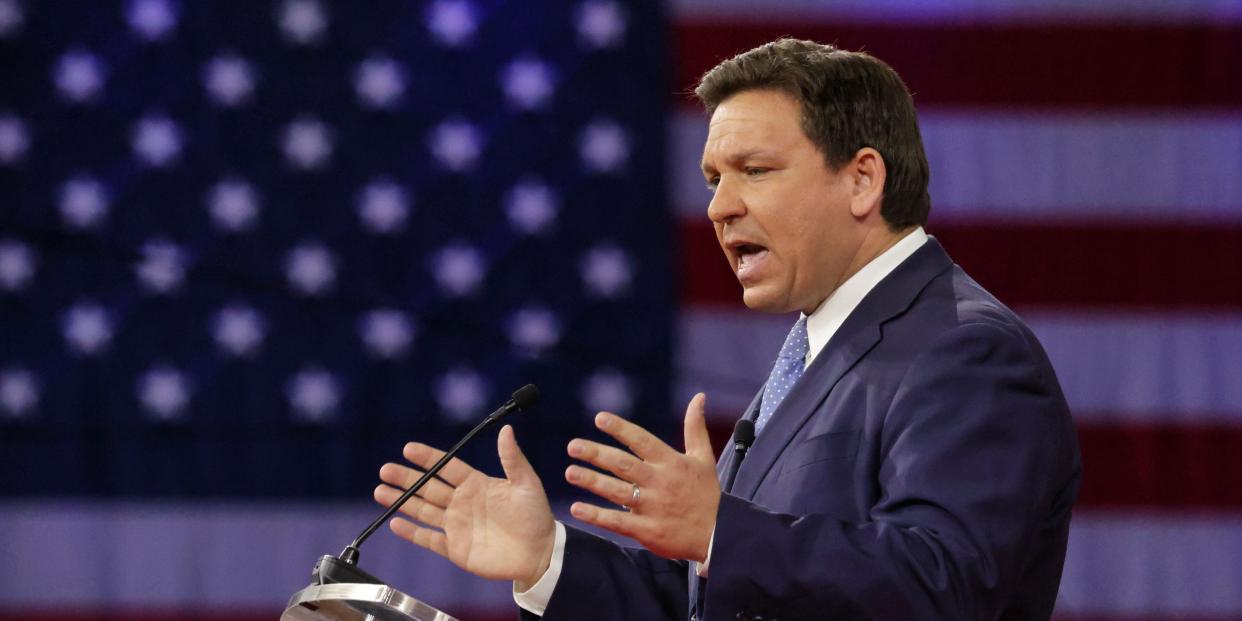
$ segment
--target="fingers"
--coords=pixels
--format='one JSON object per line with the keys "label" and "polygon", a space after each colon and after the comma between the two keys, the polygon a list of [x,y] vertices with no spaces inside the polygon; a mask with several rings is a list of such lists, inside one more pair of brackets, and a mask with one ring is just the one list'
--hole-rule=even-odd
{"label": "fingers", "polygon": [[[389,462],[380,468],[380,479],[392,486],[405,490],[411,488],[424,473],[416,469]],[[441,507],[447,506],[453,495],[453,488],[433,476],[416,494]]]}
{"label": "fingers", "polygon": [[566,480],[572,484],[595,494],[618,505],[625,505],[629,503],[633,494],[633,484],[577,465],[566,468]]}
{"label": "fingers", "polygon": [[[418,466],[424,471],[430,468],[444,455],[444,451],[435,448],[418,442],[411,442],[406,444],[403,450],[403,456],[410,462]],[[460,486],[475,470],[459,459],[455,458],[447,463],[437,476],[454,486]]]}
{"label": "fingers", "polygon": [[393,518],[389,523],[390,530],[403,539],[411,541],[415,544],[427,549],[446,558],[448,557],[447,536],[442,532],[416,525],[402,518]]}
{"label": "fingers", "polygon": [[504,425],[498,435],[497,445],[499,458],[506,477],[512,483],[521,485],[539,482],[537,475],[517,443],[514,431],[510,425]]}
{"label": "fingers", "polygon": [[575,439],[568,444],[568,454],[572,457],[589,463],[597,467],[613,473],[622,479],[639,483],[647,482],[653,474],[653,467],[630,453],[614,447],[582,439]]}
{"label": "fingers", "polygon": [[687,454],[702,459],[707,459],[714,463],[715,457],[705,419],[705,411],[706,395],[702,393],[697,393],[688,404],[684,421],[684,441]]}
{"label": "fingers", "polygon": [[571,505],[571,514],[579,520],[627,537],[634,537],[641,526],[642,517],[632,513],[620,510],[604,509],[584,502],[576,502]]}
{"label": "fingers", "polygon": [[636,424],[610,413],[600,412],[595,419],[597,428],[606,433],[629,448],[636,455],[645,461],[655,463],[674,457],[679,453],[649,432]]}
{"label": "fingers", "polygon": [[[445,522],[445,513],[444,509],[416,496],[407,500],[398,511],[409,516],[422,523],[443,530]],[[390,507],[402,494],[402,490],[385,485],[378,485],[373,494],[375,500],[384,507]]]}

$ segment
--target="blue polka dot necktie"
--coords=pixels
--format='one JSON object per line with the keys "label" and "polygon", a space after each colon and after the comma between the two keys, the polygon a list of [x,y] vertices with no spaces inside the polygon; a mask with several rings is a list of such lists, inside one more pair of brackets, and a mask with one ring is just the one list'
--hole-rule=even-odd
{"label": "blue polka dot necktie", "polygon": [[756,434],[761,431],[775,410],[788,394],[797,381],[803,374],[806,356],[809,350],[809,342],[805,316],[793,326],[782,347],[764,389],[759,415],[755,422]]}

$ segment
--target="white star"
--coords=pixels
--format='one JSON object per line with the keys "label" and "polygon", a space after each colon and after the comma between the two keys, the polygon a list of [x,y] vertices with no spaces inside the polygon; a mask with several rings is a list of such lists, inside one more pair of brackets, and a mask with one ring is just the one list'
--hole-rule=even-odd
{"label": "white star", "polygon": [[266,324],[262,316],[250,306],[235,304],[221,309],[211,320],[213,338],[219,348],[233,357],[249,357],[257,353],[265,338]]}
{"label": "white star", "polygon": [[463,172],[472,168],[479,158],[482,148],[482,136],[478,129],[469,122],[458,120],[450,120],[442,123],[433,129],[429,137],[430,147],[433,156],[446,168],[454,172]]}
{"label": "white star", "polygon": [[559,341],[561,330],[559,321],[555,315],[546,308],[538,307],[526,307],[515,312],[508,318],[508,329],[510,342],[523,354],[534,357],[539,355]]}
{"label": "white star", "polygon": [[182,146],[181,131],[175,122],[163,115],[152,115],[140,119],[136,124],[131,134],[131,144],[133,150],[140,160],[155,168],[163,168],[173,162],[181,152]]}
{"label": "white star", "polygon": [[391,359],[406,353],[416,334],[415,327],[404,313],[398,310],[389,308],[378,308],[364,315],[360,322],[359,330],[361,338],[371,353],[381,358]]}
{"label": "white star", "polygon": [[165,0],[133,0],[129,5],[127,20],[131,28],[143,39],[149,42],[157,41],[166,37],[176,25],[178,17],[176,9]]}
{"label": "white star", "polygon": [[357,203],[357,212],[364,228],[372,233],[381,235],[397,233],[404,228],[409,211],[409,201],[403,187],[388,179],[380,178],[369,183],[360,191]]}
{"label": "white star", "polygon": [[334,287],[336,278],[336,259],[328,249],[318,243],[308,242],[299,245],[289,252],[286,261],[286,276],[292,289],[301,295],[314,296],[326,293]]}
{"label": "white star", "polygon": [[435,398],[441,409],[452,422],[460,423],[469,421],[476,417],[485,406],[488,388],[482,377],[471,369],[458,368],[448,372],[437,380],[434,390]]}
{"label": "white star", "polygon": [[593,417],[595,412],[606,411],[626,417],[632,410],[635,392],[631,380],[623,374],[613,369],[601,369],[584,380],[581,391],[581,400]]}
{"label": "white star", "polygon": [[0,163],[7,165],[17,164],[22,161],[29,147],[29,133],[25,123],[18,117],[12,114],[2,114],[0,118]]}
{"label": "white star", "polygon": [[592,295],[602,298],[614,298],[628,290],[632,281],[633,261],[625,251],[611,244],[603,244],[593,248],[586,253],[580,264],[580,273],[586,287]]}
{"label": "white star", "polygon": [[626,17],[621,7],[617,3],[610,0],[589,0],[580,6],[577,17],[577,29],[580,39],[584,44],[596,48],[604,48],[616,46],[625,35],[626,27]]}
{"label": "white star", "polygon": [[298,420],[310,423],[327,422],[338,406],[341,398],[341,385],[334,375],[318,367],[308,367],[299,371],[286,385],[286,396]]}
{"label": "white star", "polygon": [[433,260],[433,269],[434,277],[442,291],[451,296],[466,296],[476,292],[485,275],[485,266],[480,253],[473,247],[462,244],[454,244],[441,249]]}
{"label": "white star", "polygon": [[504,70],[501,77],[502,88],[509,102],[520,109],[528,110],[540,107],[547,102],[553,93],[555,78],[552,68],[546,63],[534,58],[523,58],[511,62]]}
{"label": "white star", "polygon": [[396,62],[389,58],[381,56],[373,56],[358,64],[354,74],[354,87],[359,101],[365,106],[378,109],[390,108],[399,101],[405,90],[405,80],[403,68]]}
{"label": "white star", "polygon": [[22,290],[27,286],[34,275],[37,262],[34,253],[26,244],[12,240],[0,240],[0,289],[14,292]]}
{"label": "white star", "polygon": [[38,381],[34,374],[23,368],[10,368],[0,371],[0,406],[7,414],[9,418],[16,419],[24,418],[38,405],[40,398]]}
{"label": "white star", "polygon": [[599,173],[611,173],[616,172],[625,165],[629,155],[629,141],[625,132],[619,124],[609,120],[600,120],[592,123],[583,130],[579,137],[579,154],[584,164],[589,170]]}
{"label": "white star", "polygon": [[175,244],[164,238],[156,238],[144,244],[142,251],[142,258],[134,268],[140,283],[145,290],[156,295],[168,294],[180,288],[185,278],[185,258],[181,249]]}
{"label": "white star", "polygon": [[303,117],[295,120],[286,126],[282,140],[282,145],[287,163],[293,168],[305,171],[313,170],[321,167],[331,157],[333,149],[333,138],[331,129],[321,121],[310,117]]}
{"label": "white star", "polygon": [[526,235],[533,235],[548,232],[556,217],[559,207],[557,198],[550,187],[538,181],[525,181],[513,187],[509,192],[505,201],[505,209],[510,224],[519,232]]}
{"label": "white star", "polygon": [[292,44],[305,45],[317,43],[321,38],[328,25],[328,19],[325,11],[321,4],[315,0],[286,0],[279,11],[278,20],[279,26],[286,41]]}
{"label": "white star", "polygon": [[208,207],[209,213],[216,227],[223,232],[236,233],[250,231],[255,227],[259,210],[259,200],[253,186],[239,178],[232,177],[222,180],[213,186],[208,197]]}
{"label": "white star", "polygon": [[99,225],[108,212],[109,208],[107,193],[99,182],[92,178],[84,176],[77,176],[67,181],[60,187],[59,198],[59,210],[63,221],[72,229],[83,230],[94,228]]}
{"label": "white star", "polygon": [[62,329],[64,337],[73,353],[87,356],[102,352],[110,343],[112,336],[112,322],[106,310],[99,306],[88,302],[81,302],[70,308],[62,318]]}
{"label": "white star", "polygon": [[70,102],[83,103],[92,100],[103,86],[105,69],[99,59],[89,52],[75,50],[62,55],[57,64],[54,74],[54,82],[62,97]]}
{"label": "white star", "polygon": [[466,0],[438,0],[429,7],[427,14],[427,26],[436,40],[443,45],[450,47],[457,47],[470,42],[473,38],[477,29],[477,20],[474,6]]}
{"label": "white star", "polygon": [[216,56],[205,65],[203,71],[203,84],[213,101],[217,104],[230,107],[240,105],[247,102],[255,87],[256,75],[250,63],[238,55],[229,53]]}
{"label": "white star", "polygon": [[181,371],[166,365],[157,365],[146,371],[140,378],[136,387],[137,396],[143,407],[155,420],[173,421],[183,418],[184,410],[189,403],[190,393],[189,382]]}
{"label": "white star", "polygon": [[6,38],[19,32],[24,22],[24,16],[20,4],[14,0],[0,0],[0,38]]}

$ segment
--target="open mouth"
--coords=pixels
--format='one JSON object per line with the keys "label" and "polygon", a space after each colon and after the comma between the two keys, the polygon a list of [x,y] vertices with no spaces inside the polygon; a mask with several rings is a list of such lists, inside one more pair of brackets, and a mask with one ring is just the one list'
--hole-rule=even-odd
{"label": "open mouth", "polygon": [[768,253],[768,250],[763,246],[756,244],[745,243],[734,247],[738,257],[737,271],[739,278],[743,278],[746,274],[757,266]]}

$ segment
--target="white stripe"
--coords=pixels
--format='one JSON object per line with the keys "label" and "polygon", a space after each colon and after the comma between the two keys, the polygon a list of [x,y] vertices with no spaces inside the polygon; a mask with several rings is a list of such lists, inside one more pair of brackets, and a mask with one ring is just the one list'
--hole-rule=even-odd
{"label": "white stripe", "polygon": [[[364,504],[296,503],[64,503],[43,501],[0,503],[0,553],[7,560],[4,579],[0,580],[0,608],[187,607],[281,609],[293,593],[309,584],[312,567],[320,555],[337,553],[378,514],[378,507]],[[413,596],[449,612],[512,606],[510,585],[476,579],[434,555],[398,539],[385,527],[362,547],[360,567]]]}
{"label": "white stripe", "polygon": [[[1103,218],[1242,221],[1242,115],[996,113],[939,109],[924,111],[919,118],[931,169],[932,214],[937,218],[1086,219]],[[704,218],[710,196],[698,166],[707,132],[706,117],[699,111],[683,109],[673,113],[669,128],[669,180],[673,203],[683,217]]]}
{"label": "white stripe", "polygon": [[[40,500],[0,502],[0,555],[8,560],[0,588],[0,611],[25,608],[82,610],[103,607],[129,609],[163,609],[193,607],[209,609],[282,609],[292,594],[308,585],[313,564],[324,554],[336,554],[381,512],[379,507],[365,503],[263,502],[80,502]],[[393,586],[450,614],[515,609],[510,584],[476,578],[439,557],[393,535],[385,525],[362,546],[359,567]],[[553,507],[557,518],[573,523],[567,505]],[[591,527],[590,531],[632,546],[629,541]]]}
{"label": "white stripe", "polygon": [[[1242,364],[1242,315],[1152,314],[1148,315],[1036,312],[1023,315],[1049,354],[1076,420],[1083,422],[1135,421],[1242,424],[1242,382],[1237,381]],[[682,311],[675,357],[677,403],[684,403],[697,391],[708,392],[710,412],[733,418],[747,405],[764,378],[793,320],[785,316],[773,316],[744,311],[691,308]]]}
{"label": "white stripe", "polygon": [[679,319],[674,351],[675,403],[684,405],[699,391],[707,394],[707,412],[733,420],[740,416],[768,376],[785,337],[796,320],[796,315],[768,315],[744,311],[683,309]]}
{"label": "white stripe", "polygon": [[1100,615],[1167,618],[1183,616],[1201,618],[1242,615],[1242,549],[1242,515],[1204,516],[1182,515],[1120,514],[1077,512],[1072,521],[1070,539],[1057,607],[1058,613],[1069,615]]}
{"label": "white stripe", "polygon": [[1165,422],[1193,422],[1242,423],[1242,382],[1237,381],[1242,370],[1242,315],[1231,314],[1211,315],[1130,315],[1108,314],[1026,313],[1026,319],[1045,347],[1077,419],[1105,423],[1108,417]]}
{"label": "white stripe", "polygon": [[940,0],[933,2],[917,0],[672,0],[671,11],[675,18],[700,18],[741,20],[750,19],[797,21],[806,20],[838,20],[904,23],[952,22],[1045,22],[1049,20],[1097,21],[1102,20],[1201,22],[1217,23],[1242,21],[1242,6],[1232,0],[1157,0],[1137,2],[1133,0],[1006,0]]}
{"label": "white stripe", "polygon": [[[45,610],[202,608],[206,610],[281,609],[290,595],[307,584],[310,568],[319,555],[336,552],[375,514],[372,506],[323,503],[136,503],[31,501],[0,504],[0,550],[11,565],[0,585],[0,609],[40,608]],[[1063,615],[1242,615],[1242,557],[1242,516],[1140,515],[1080,511],[1074,517],[1058,608]],[[513,610],[509,584],[477,579],[426,552],[381,531],[363,547],[361,566],[402,590],[451,613]]]}

